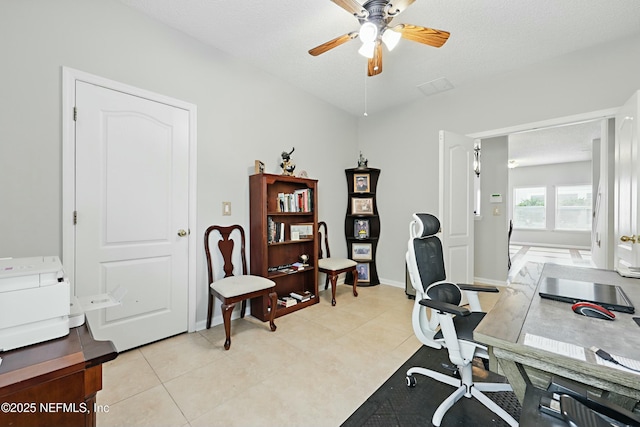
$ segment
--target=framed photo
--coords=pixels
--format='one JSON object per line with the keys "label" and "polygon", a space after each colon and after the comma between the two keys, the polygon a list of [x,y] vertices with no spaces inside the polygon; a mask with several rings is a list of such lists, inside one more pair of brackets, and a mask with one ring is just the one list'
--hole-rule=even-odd
{"label": "framed photo", "polygon": [[368,174],[354,174],[354,192],[360,192],[362,193],[369,192],[370,175]]}
{"label": "framed photo", "polygon": [[291,236],[291,240],[309,239],[313,237],[313,223],[301,223],[297,224],[291,224],[290,229]]}
{"label": "framed photo", "polygon": [[369,263],[357,263],[356,270],[357,268],[358,278],[358,282],[368,282],[370,281],[369,277]]}
{"label": "framed photo", "polygon": [[360,239],[369,239],[369,219],[354,219],[354,237]]}
{"label": "framed photo", "polygon": [[372,260],[372,243],[352,243],[352,260],[359,260],[368,261]]}
{"label": "framed photo", "polygon": [[373,198],[358,198],[354,197],[352,200],[352,214],[357,215],[368,215],[373,214]]}

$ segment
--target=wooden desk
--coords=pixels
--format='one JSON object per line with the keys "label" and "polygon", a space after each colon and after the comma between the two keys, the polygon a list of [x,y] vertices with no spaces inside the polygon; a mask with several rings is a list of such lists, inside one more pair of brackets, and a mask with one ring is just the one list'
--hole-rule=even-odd
{"label": "wooden desk", "polygon": [[[492,354],[491,369],[506,376],[522,403],[527,383],[545,389],[551,376],[556,375],[585,384],[592,390],[631,410],[640,398],[640,376],[616,369],[597,364],[594,353],[588,349],[594,345],[613,354],[636,360],[640,359],[640,328],[632,319],[633,315],[616,312],[616,321],[609,321],[586,317],[573,313],[570,304],[540,298],[537,292],[539,280],[543,276],[618,285],[622,287],[636,308],[640,310],[640,280],[621,277],[614,271],[546,264],[528,263],[502,292],[500,299],[475,330],[474,339],[488,345]],[[524,345],[524,336],[528,333],[584,347],[587,361],[582,361]]]}
{"label": "wooden desk", "polygon": [[102,387],[102,363],[115,359],[118,354],[110,341],[95,341],[86,325],[71,329],[68,336],[1,353],[2,361],[0,368],[0,426],[96,426],[96,394]]}

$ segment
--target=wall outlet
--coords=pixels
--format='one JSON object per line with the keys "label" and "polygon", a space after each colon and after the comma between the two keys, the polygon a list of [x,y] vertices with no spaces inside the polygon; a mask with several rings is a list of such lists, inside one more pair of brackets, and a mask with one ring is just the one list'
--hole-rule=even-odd
{"label": "wall outlet", "polygon": [[223,202],[223,209],[222,215],[225,216],[230,216],[231,214],[231,202]]}

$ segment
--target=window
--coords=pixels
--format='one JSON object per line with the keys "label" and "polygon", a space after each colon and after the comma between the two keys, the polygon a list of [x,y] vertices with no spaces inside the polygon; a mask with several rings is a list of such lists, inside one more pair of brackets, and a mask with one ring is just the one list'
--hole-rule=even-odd
{"label": "window", "polygon": [[590,185],[578,185],[576,186],[558,186],[556,193],[556,229],[571,230],[591,230],[592,188]]}
{"label": "window", "polygon": [[514,201],[513,216],[514,228],[539,229],[546,229],[546,187],[529,187],[527,188],[514,188],[513,201]]}

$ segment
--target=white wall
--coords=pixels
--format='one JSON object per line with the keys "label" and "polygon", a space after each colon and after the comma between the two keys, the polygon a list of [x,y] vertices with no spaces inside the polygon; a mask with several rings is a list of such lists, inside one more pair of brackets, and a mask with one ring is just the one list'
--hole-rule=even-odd
{"label": "white wall", "polygon": [[557,186],[574,185],[592,185],[592,162],[588,161],[526,167],[519,167],[509,170],[509,188],[508,192],[510,208],[513,204],[512,196],[514,187],[546,187],[546,208],[547,228],[543,230],[530,230],[514,228],[511,242],[517,244],[530,244],[542,246],[590,248],[591,242],[591,230],[585,231],[555,230],[555,193]]}
{"label": "white wall", "polygon": [[[611,108],[620,107],[640,86],[640,35],[624,40],[569,54],[554,59],[453,89],[398,108],[359,119],[359,147],[369,159],[369,165],[382,169],[377,196],[380,210],[381,232],[378,253],[378,268],[381,278],[404,282],[404,256],[408,234],[408,224],[414,211],[438,213],[438,130],[443,129],[462,134],[472,134]],[[504,273],[500,270],[493,272],[489,279],[500,280]],[[481,250],[492,251],[491,246]]]}
{"label": "white wall", "polygon": [[[18,0],[0,2],[0,83],[0,256],[23,256],[61,253],[61,66],[67,66],[189,102],[198,105],[198,236],[211,223],[237,222],[248,225],[248,178],[255,158],[264,160],[269,172],[276,172],[280,151],[296,146],[294,161],[312,177],[319,179],[320,217],[330,224],[332,249],[338,255],[347,255],[341,231],[346,207],[344,168],[355,167],[359,149],[369,160],[369,166],[382,169],[377,197],[381,222],[377,269],[383,282],[405,283],[404,257],[408,224],[414,211],[438,212],[438,130],[445,129],[464,135],[620,106],[640,85],[640,36],[565,56],[471,84],[381,113],[357,119],[229,56],[170,29],[113,0]],[[198,247],[198,321],[206,314],[204,255]],[[221,217],[221,201],[232,201],[232,217]],[[503,274],[495,271],[496,281]]]}
{"label": "white wall", "polygon": [[[338,256],[347,254],[342,231],[346,205],[344,168],[355,166],[358,157],[356,119],[310,95],[150,19],[115,0],[25,0],[0,2],[0,51],[3,55],[0,76],[0,256],[61,255],[62,240],[61,231],[61,67],[66,66],[195,104],[198,108],[198,159],[197,226],[191,232],[200,237],[209,224],[241,223],[248,231],[249,211],[248,176],[253,173],[254,158],[266,162],[267,172],[278,173],[279,154],[295,145],[294,159],[299,170],[306,170],[311,177],[319,180],[319,216],[331,226],[332,250]],[[204,252],[198,236],[197,268],[198,298],[197,320],[202,321],[206,314],[206,275]],[[222,201],[231,201],[233,216],[222,217]]]}
{"label": "white wall", "polygon": [[[507,177],[508,147],[508,137],[502,136],[493,138],[483,139],[481,143],[481,172],[480,176],[481,200],[480,217],[474,222],[475,228],[474,263],[475,277],[477,281],[488,284],[504,284],[508,271],[508,182]],[[502,194],[502,203],[491,203],[491,194]],[[498,209],[498,213],[494,214],[494,209]]]}

